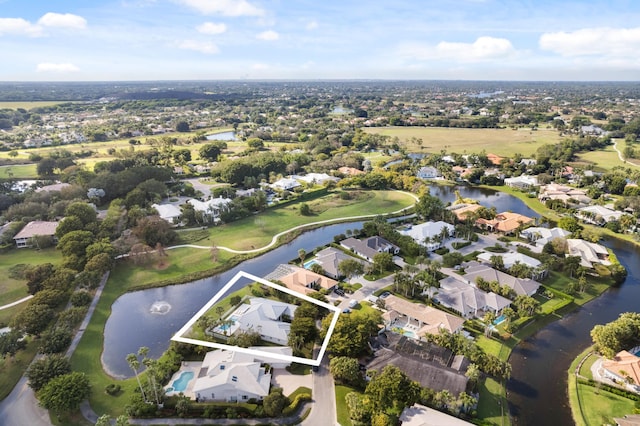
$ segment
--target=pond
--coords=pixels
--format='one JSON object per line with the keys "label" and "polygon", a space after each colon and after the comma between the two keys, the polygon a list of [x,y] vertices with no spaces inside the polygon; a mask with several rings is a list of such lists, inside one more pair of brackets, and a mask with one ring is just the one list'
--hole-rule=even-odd
{"label": "pond", "polygon": [[225,131],[227,132],[223,132],[207,135],[206,134],[206,139],[212,141],[216,140],[225,141],[233,141],[238,140],[234,131]]}

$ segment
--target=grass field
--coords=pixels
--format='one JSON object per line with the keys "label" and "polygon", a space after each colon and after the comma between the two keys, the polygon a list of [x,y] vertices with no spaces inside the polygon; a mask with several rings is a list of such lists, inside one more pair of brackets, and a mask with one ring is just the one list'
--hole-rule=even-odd
{"label": "grass field", "polygon": [[37,168],[36,164],[26,164],[22,165],[0,166],[0,179],[5,179],[9,178],[18,179],[33,179],[37,178]]}
{"label": "grass field", "polygon": [[[595,387],[579,383],[578,382],[574,373],[579,363],[593,349],[590,347],[576,357],[569,368],[568,375],[568,394],[573,418],[577,426],[597,426],[605,424],[615,424],[614,417],[622,417],[626,414],[630,414],[634,412],[635,402],[631,400]],[[579,372],[586,377],[592,377],[589,369],[597,357],[592,355],[585,360]]]}
{"label": "grass field", "polygon": [[[352,424],[349,415],[349,411],[345,400],[345,396],[349,393],[358,391],[353,388],[347,386],[341,385],[336,385],[335,388],[336,401],[337,419],[338,423],[342,426],[351,426]],[[331,422],[327,422],[328,424]]]}
{"label": "grass field", "polygon": [[[617,153],[614,149],[613,145],[610,145],[601,150],[581,153],[577,155],[577,161],[572,163],[576,165],[589,164],[593,165],[595,171],[606,172],[617,166],[621,166],[633,168],[638,168],[638,160],[633,160],[636,164],[620,161]],[[618,149],[622,152],[625,145],[623,141],[618,144]]]}
{"label": "grass field", "polygon": [[[541,145],[558,143],[561,139],[557,131],[550,129],[541,129],[534,131],[522,128],[517,130],[507,129],[470,129],[423,127],[375,127],[364,129],[369,133],[375,133],[399,138],[403,145],[410,152],[439,152],[444,149],[448,152],[465,153],[478,153],[484,150],[488,153],[492,153],[503,156],[512,156],[517,152],[526,157],[532,155]],[[423,140],[423,146],[408,142],[412,138],[419,138]]]}
{"label": "grass field", "polygon": [[44,107],[56,105],[69,102],[70,101],[32,101],[28,102],[16,101],[0,101],[0,109],[11,109],[15,110],[21,108],[27,110],[38,107]]}
{"label": "grass field", "polygon": [[0,401],[7,397],[9,395],[29,364],[33,359],[42,342],[30,338],[25,349],[18,352],[14,358],[8,357],[4,359],[0,359]]}
{"label": "grass field", "polygon": [[20,299],[28,295],[26,283],[26,280],[13,279],[9,277],[9,271],[11,267],[18,264],[35,265],[46,263],[59,264],[62,259],[61,254],[53,248],[44,250],[24,249],[14,249],[0,255],[0,275],[2,278],[0,281],[0,306]]}

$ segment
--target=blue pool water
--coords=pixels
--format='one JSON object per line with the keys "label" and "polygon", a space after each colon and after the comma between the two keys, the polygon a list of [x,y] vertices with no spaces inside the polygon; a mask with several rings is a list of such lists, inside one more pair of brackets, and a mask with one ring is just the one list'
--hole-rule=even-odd
{"label": "blue pool water", "polygon": [[496,318],[493,322],[494,325],[498,325],[506,320],[506,319],[505,315],[500,315],[500,316]]}
{"label": "blue pool water", "polygon": [[304,263],[304,268],[306,269],[310,269],[310,268],[313,264],[317,264],[318,262],[314,259],[313,259]]}
{"label": "blue pool water", "polygon": [[188,383],[192,380],[194,376],[194,372],[190,371],[189,371],[181,373],[179,378],[175,380],[172,384],[173,390],[176,392],[183,392],[186,388]]}

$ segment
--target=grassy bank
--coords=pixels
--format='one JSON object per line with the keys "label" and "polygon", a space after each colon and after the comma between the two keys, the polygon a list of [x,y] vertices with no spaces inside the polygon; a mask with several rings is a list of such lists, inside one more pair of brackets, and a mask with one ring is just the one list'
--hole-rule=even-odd
{"label": "grassy bank", "polygon": [[594,349],[590,346],[577,356],[572,363],[568,371],[568,394],[573,420],[577,426],[598,426],[604,424],[615,424],[614,417],[622,417],[626,414],[633,413],[636,405],[634,401],[596,386],[590,386],[579,381],[576,375],[576,370],[581,363],[579,374],[586,379],[592,379],[590,368],[598,357],[590,352]]}
{"label": "grassy bank", "polygon": [[16,301],[28,295],[26,283],[26,279],[19,279],[11,278],[10,274],[11,268],[20,264],[33,266],[45,263],[59,264],[62,259],[60,252],[53,248],[42,250],[38,250],[26,248],[24,249],[12,249],[4,253],[0,254],[0,276],[3,278],[0,281],[0,306],[6,304]]}

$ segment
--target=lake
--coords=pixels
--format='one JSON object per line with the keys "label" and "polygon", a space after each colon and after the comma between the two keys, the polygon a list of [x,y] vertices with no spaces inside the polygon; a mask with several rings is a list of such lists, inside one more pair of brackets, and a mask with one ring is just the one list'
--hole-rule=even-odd
{"label": "lake", "polygon": [[227,141],[233,141],[238,140],[234,131],[225,131],[227,132],[223,132],[207,135],[206,134],[206,139],[212,141],[216,140]]}

